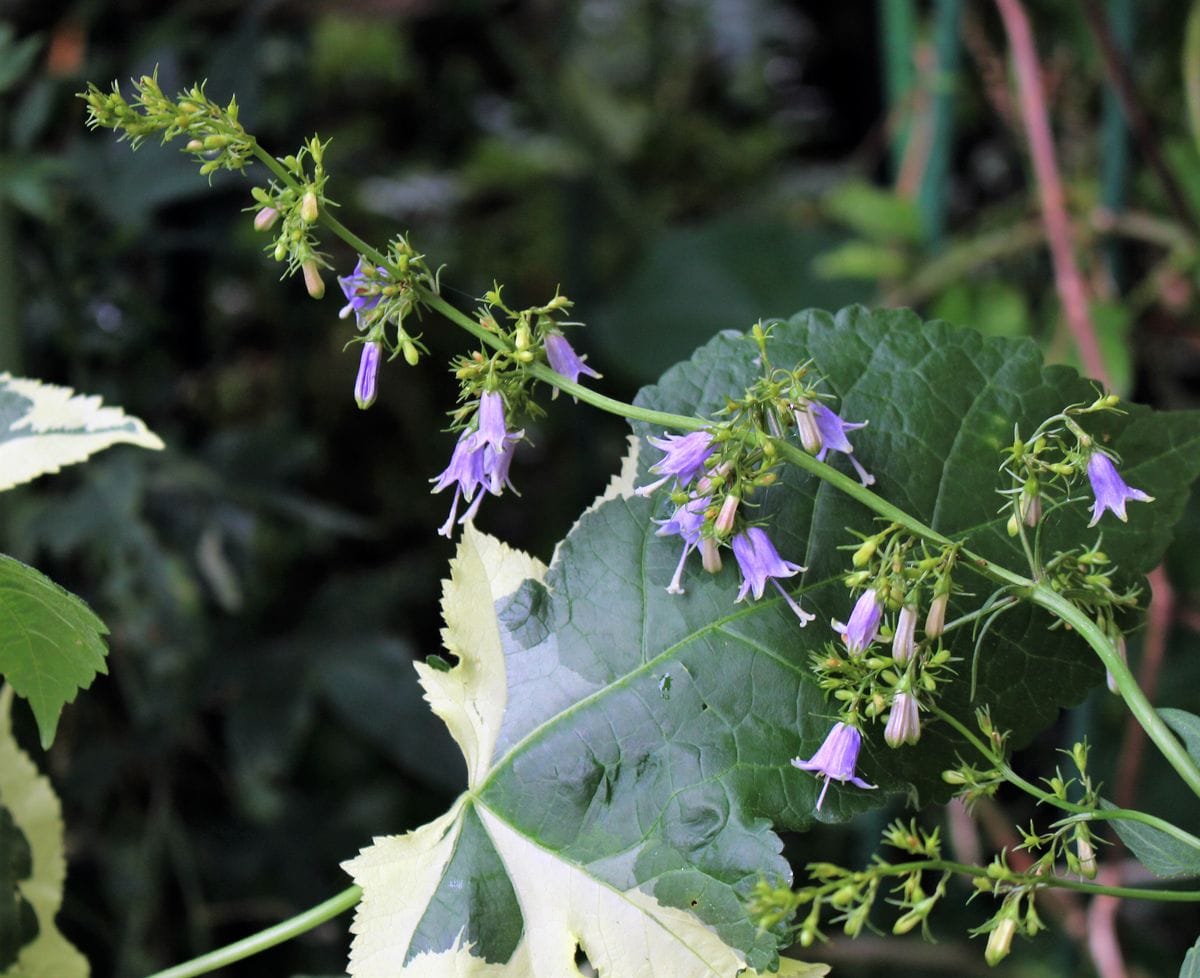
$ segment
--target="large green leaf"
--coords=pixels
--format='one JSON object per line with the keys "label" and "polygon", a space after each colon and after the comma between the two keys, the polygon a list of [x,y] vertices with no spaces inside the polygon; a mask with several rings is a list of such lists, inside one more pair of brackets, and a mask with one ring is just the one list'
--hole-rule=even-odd
{"label": "large green leaf", "polygon": [[[88,962],[58,931],[54,918],[61,906],[66,867],[63,846],[63,827],[59,802],[49,783],[15,742],[10,727],[12,690],[0,684],[0,819],[8,821],[27,846],[30,857],[28,870],[17,873],[15,894],[7,890],[0,893],[0,900],[9,900],[15,895],[18,901],[30,907],[36,916],[36,935],[29,942],[21,942],[11,966],[3,972],[2,978],[88,978]],[[0,946],[0,968],[8,957]],[[11,854],[1,849],[0,853],[6,858]]]}
{"label": "large green leaf", "polygon": [[[464,748],[471,787],[446,817],[405,837],[382,840],[347,866],[364,890],[350,966],[355,978],[463,973],[471,963],[482,974],[568,975],[575,945],[611,975],[663,974],[695,976],[732,973],[732,960],[760,970],[771,966],[777,949],[746,917],[739,897],[761,875],[789,879],[776,830],[811,825],[820,782],[788,762],[815,753],[834,717],[808,669],[809,656],[834,638],[829,619],[846,617],[850,599],[841,584],[848,528],[869,529],[872,514],[812,476],[795,469],[768,492],[760,511],[784,557],[807,564],[801,600],[820,617],[804,630],[780,599],[735,605],[738,575],[732,561],[716,576],[694,570],[681,597],[664,590],[678,557],[678,541],[655,537],[667,501],[633,497],[626,477],[572,529],[547,570],[469,532],[446,594],[447,646],[460,660],[449,673],[421,669],[428,698]],[[1044,368],[1034,345],[918,321],[910,314],[849,309],[836,316],[807,312],[780,326],[770,349],[779,366],[812,359],[848,420],[871,420],[854,440],[882,495],[986,556],[1020,569],[1022,559],[998,515],[997,465],[1017,423],[1024,432],[1070,403],[1094,399],[1094,388],[1064,368]],[[984,702],[1020,742],[1045,725],[1104,675],[1085,646],[1027,609],[1011,613],[989,631],[979,653],[977,696],[971,700],[966,664],[939,702],[965,719]],[[1129,527],[1105,524],[1105,549],[1129,571],[1144,571],[1161,555],[1200,461],[1200,433],[1195,415],[1154,416],[1138,410],[1093,432],[1123,454],[1128,479],[1158,497],[1156,504],[1131,506]],[[881,791],[833,785],[818,817],[839,821],[903,792],[926,801],[947,794],[939,773],[965,748],[946,728],[928,722],[919,746],[889,751],[874,730],[865,743],[859,771]],[[755,375],[755,348],[743,335],[721,334],[639,397],[642,404],[683,413],[712,414]],[[1089,514],[1083,499],[1052,514],[1046,529],[1048,547],[1080,540]],[[979,605],[990,586],[971,577],[959,606]],[[642,477],[657,453],[642,451]]]}
{"label": "large green leaf", "polygon": [[1200,939],[1189,949],[1182,964],[1179,978],[1200,978]]}
{"label": "large green leaf", "polygon": [[150,449],[162,449],[163,443],[139,419],[125,415],[120,408],[102,405],[99,396],[76,395],[71,389],[0,373],[0,490],[8,489],[44,474],[56,472],[63,466],[83,461],[94,453],[119,443],[127,443]]}
{"label": "large green leaf", "polygon": [[108,632],[102,621],[80,600],[34,569],[0,553],[0,673],[17,693],[27,699],[34,712],[42,744],[47,749],[52,742],[63,705],[74,700],[78,690],[89,686],[97,673],[106,673],[103,636]]}

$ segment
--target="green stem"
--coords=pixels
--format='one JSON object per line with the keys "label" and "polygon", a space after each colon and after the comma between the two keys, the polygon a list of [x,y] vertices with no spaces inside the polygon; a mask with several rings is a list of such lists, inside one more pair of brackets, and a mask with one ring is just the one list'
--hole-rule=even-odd
{"label": "green stem", "polygon": [[1077,632],[1096,652],[1108,670],[1131,712],[1166,759],[1194,793],[1200,797],[1200,769],[1170,730],[1141,690],[1125,662],[1120,656],[1111,640],[1095,622],[1071,602],[1044,584],[1038,584],[1029,590],[1030,600],[1054,614]]}
{"label": "green stem", "polygon": [[193,978],[229,965],[291,939],[335,917],[356,905],[361,897],[361,889],[356,886],[351,886],[330,899],[291,918],[232,944],[148,976],[148,978]]}
{"label": "green stem", "polygon": [[[1173,902],[1200,902],[1200,891],[1190,891],[1113,886],[1070,880],[1055,876],[1049,877],[1025,877],[1014,874],[1018,886],[1028,884],[1038,888],[1063,888],[1092,895],[1105,895],[1131,899],[1140,899]],[[952,872],[967,876],[985,878],[990,877],[987,868],[948,860],[933,859],[921,861],[887,865],[876,870],[882,875],[905,875],[915,871]]]}

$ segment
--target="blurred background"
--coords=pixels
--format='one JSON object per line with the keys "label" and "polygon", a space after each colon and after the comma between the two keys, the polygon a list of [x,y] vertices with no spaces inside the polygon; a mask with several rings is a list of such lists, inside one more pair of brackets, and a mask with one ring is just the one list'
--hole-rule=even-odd
{"label": "blurred background", "polygon": [[[468,347],[464,334],[430,318],[423,335],[434,356],[414,370],[397,361],[382,372],[379,402],[362,414],[351,397],[357,362],[335,285],[316,303],[269,258],[244,209],[260,169],[202,179],[176,145],[131,151],[108,132],[87,132],[78,91],[154,70],[168,93],[204,78],[218,102],[236,93],[246,127],[281,156],[314,131],[333,142],[326,159],[340,219],[375,244],[407,231],[464,310],[496,280],[517,308],[546,301],[560,285],[589,327],[572,337],[623,399],[719,329],[850,302],[907,306],[990,334],[1033,337],[1055,361],[1075,362],[1044,240],[1004,29],[993,5],[952,0],[569,0],[346,0],[339,2],[0,0],[0,369],[98,394],[144,419],[170,446],[160,455],[121,448],[0,500],[0,546],[84,597],[111,627],[110,672],[66,711],[52,751],[38,751],[27,712],[16,718],[31,752],[64,800],[70,873],[61,925],[103,978],[134,978],[245,935],[314,904],[348,885],[337,865],[379,834],[403,831],[442,813],[466,781],[459,753],[422,701],[409,662],[440,650],[438,599],[452,545],[436,535],[450,499],[427,494],[455,439],[442,431],[456,390],[440,364]],[[1200,381],[1196,318],[1200,263],[1200,157],[1184,94],[1184,72],[1200,73],[1200,52],[1184,45],[1189,4],[1173,0],[1044,0],[1029,4],[1095,328],[1117,390],[1164,408],[1195,407]],[[522,495],[486,500],[478,525],[545,560],[624,454],[624,424],[560,398],[518,453],[512,476]],[[997,974],[1033,976],[1173,974],[1200,927],[1195,911],[1134,904],[1112,911],[1070,901],[1042,909],[1051,932],[1019,947]],[[1197,710],[1200,512],[1193,506],[1159,587],[1155,624],[1131,651],[1161,704]],[[936,943],[873,937],[818,948],[838,976],[983,974],[982,940],[962,936],[989,913],[975,906],[934,917]],[[1047,773],[1060,739],[1089,734],[1104,778],[1154,812],[1171,805],[1155,766],[1125,743],[1120,713],[1101,691],[1028,754],[1029,771]],[[224,975],[341,975],[348,941],[346,916]],[[965,857],[1013,842],[1011,824],[1035,813],[983,809],[974,823],[955,810],[926,812]],[[865,861],[895,807],[861,823],[789,840],[793,857]],[[1147,124],[1130,128],[1114,80],[1121,72]],[[1118,938],[1121,962],[1088,945],[1088,928]],[[356,256],[328,239],[338,272],[349,274]]]}

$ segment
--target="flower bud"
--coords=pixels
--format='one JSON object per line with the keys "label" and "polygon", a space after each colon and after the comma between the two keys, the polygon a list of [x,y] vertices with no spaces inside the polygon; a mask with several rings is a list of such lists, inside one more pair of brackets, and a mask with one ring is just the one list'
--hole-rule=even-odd
{"label": "flower bud", "polygon": [[1095,851],[1086,829],[1076,831],[1075,840],[1080,874],[1087,879],[1094,879],[1097,874],[1097,863]]}
{"label": "flower bud", "polygon": [[892,656],[895,661],[902,665],[908,662],[914,651],[914,638],[917,610],[915,606],[907,604],[901,608],[898,616],[892,646]]}
{"label": "flower bud", "polygon": [[316,261],[310,259],[302,263],[303,276],[306,288],[310,296],[315,299],[321,299],[325,292],[325,285]]}
{"label": "flower bud", "polygon": [[943,633],[949,593],[938,593],[932,600],[925,623],[924,630],[926,637],[931,639],[939,637]]}
{"label": "flower bud", "polygon": [[375,400],[377,392],[377,376],[381,358],[381,343],[374,341],[370,341],[363,344],[359,368],[355,385],[355,399],[360,409],[367,410]]}
{"label": "flower bud", "polygon": [[316,221],[319,215],[319,208],[316,194],[312,190],[308,190],[303,196],[300,207],[300,215],[303,221],[310,224]]}
{"label": "flower bud", "polygon": [[894,695],[884,735],[885,740],[890,747],[896,748],[906,744],[916,744],[920,738],[920,725],[918,705],[915,697],[907,691],[901,691]]}
{"label": "flower bud", "polygon": [[985,952],[985,960],[990,966],[994,966],[1004,959],[1010,952],[1012,941],[1018,924],[1012,917],[1004,917],[990,933]]}
{"label": "flower bud", "polygon": [[419,352],[415,344],[410,339],[405,339],[401,345],[403,355],[409,366],[417,366],[419,359]]}
{"label": "flower bud", "polygon": [[204,146],[203,142],[197,139],[193,139],[188,141],[185,147],[186,151],[194,153],[202,152],[204,150]]}
{"label": "flower bud", "polygon": [[732,530],[740,499],[737,495],[730,493],[725,498],[714,523],[714,529],[717,535],[723,537],[727,536]]}
{"label": "flower bud", "polygon": [[862,568],[867,566],[878,547],[878,542],[876,538],[869,538],[857,548],[852,556],[852,565],[856,568]]}
{"label": "flower bud", "polygon": [[[1123,663],[1128,661],[1126,640],[1123,633],[1117,632],[1112,638],[1118,655]],[[1110,691],[1115,694],[1119,694],[1120,690],[1111,671],[1106,669],[1106,683]]]}
{"label": "flower bud", "polygon": [[794,415],[801,444],[805,451],[811,454],[815,454],[819,452],[822,446],[822,438],[809,402],[805,402],[805,404],[794,411]]}
{"label": "flower bud", "polygon": [[702,563],[704,570],[712,574],[718,573],[722,567],[722,562],[719,547],[715,540],[705,536],[700,542],[699,548],[701,553]]}
{"label": "flower bud", "polygon": [[270,206],[266,206],[259,210],[254,219],[254,229],[259,232],[263,232],[269,230],[277,221],[280,215],[278,210]]}

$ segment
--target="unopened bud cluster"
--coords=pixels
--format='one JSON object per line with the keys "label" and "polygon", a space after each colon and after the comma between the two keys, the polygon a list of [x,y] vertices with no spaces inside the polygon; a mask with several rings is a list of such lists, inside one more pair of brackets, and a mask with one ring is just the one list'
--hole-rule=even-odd
{"label": "unopened bud cluster", "polygon": [[203,84],[198,84],[171,99],[164,95],[158,83],[157,70],[151,75],[144,75],[133,82],[134,97],[131,103],[121,94],[119,85],[114,81],[111,91],[105,92],[92,83],[79,96],[88,104],[88,128],[108,128],[117,131],[121,140],[128,139],[136,150],[147,137],[158,135],[164,143],[181,136],[187,139],[184,150],[194,156],[200,164],[200,174],[208,176],[220,169],[242,171],[253,155],[255,143],[239,122],[237,100],[233,97],[224,108],[205,95]]}
{"label": "unopened bud cluster", "polygon": [[319,269],[329,267],[329,263],[319,251],[315,228],[323,209],[332,204],[325,198],[325,186],[328,178],[324,165],[324,154],[328,144],[314,136],[307,140],[298,153],[281,158],[278,162],[284,167],[291,179],[286,181],[271,180],[267,187],[252,187],[255,231],[273,232],[273,240],[265,249],[278,262],[286,262],[289,275],[301,270],[308,293],[315,298],[321,298],[326,288]]}

